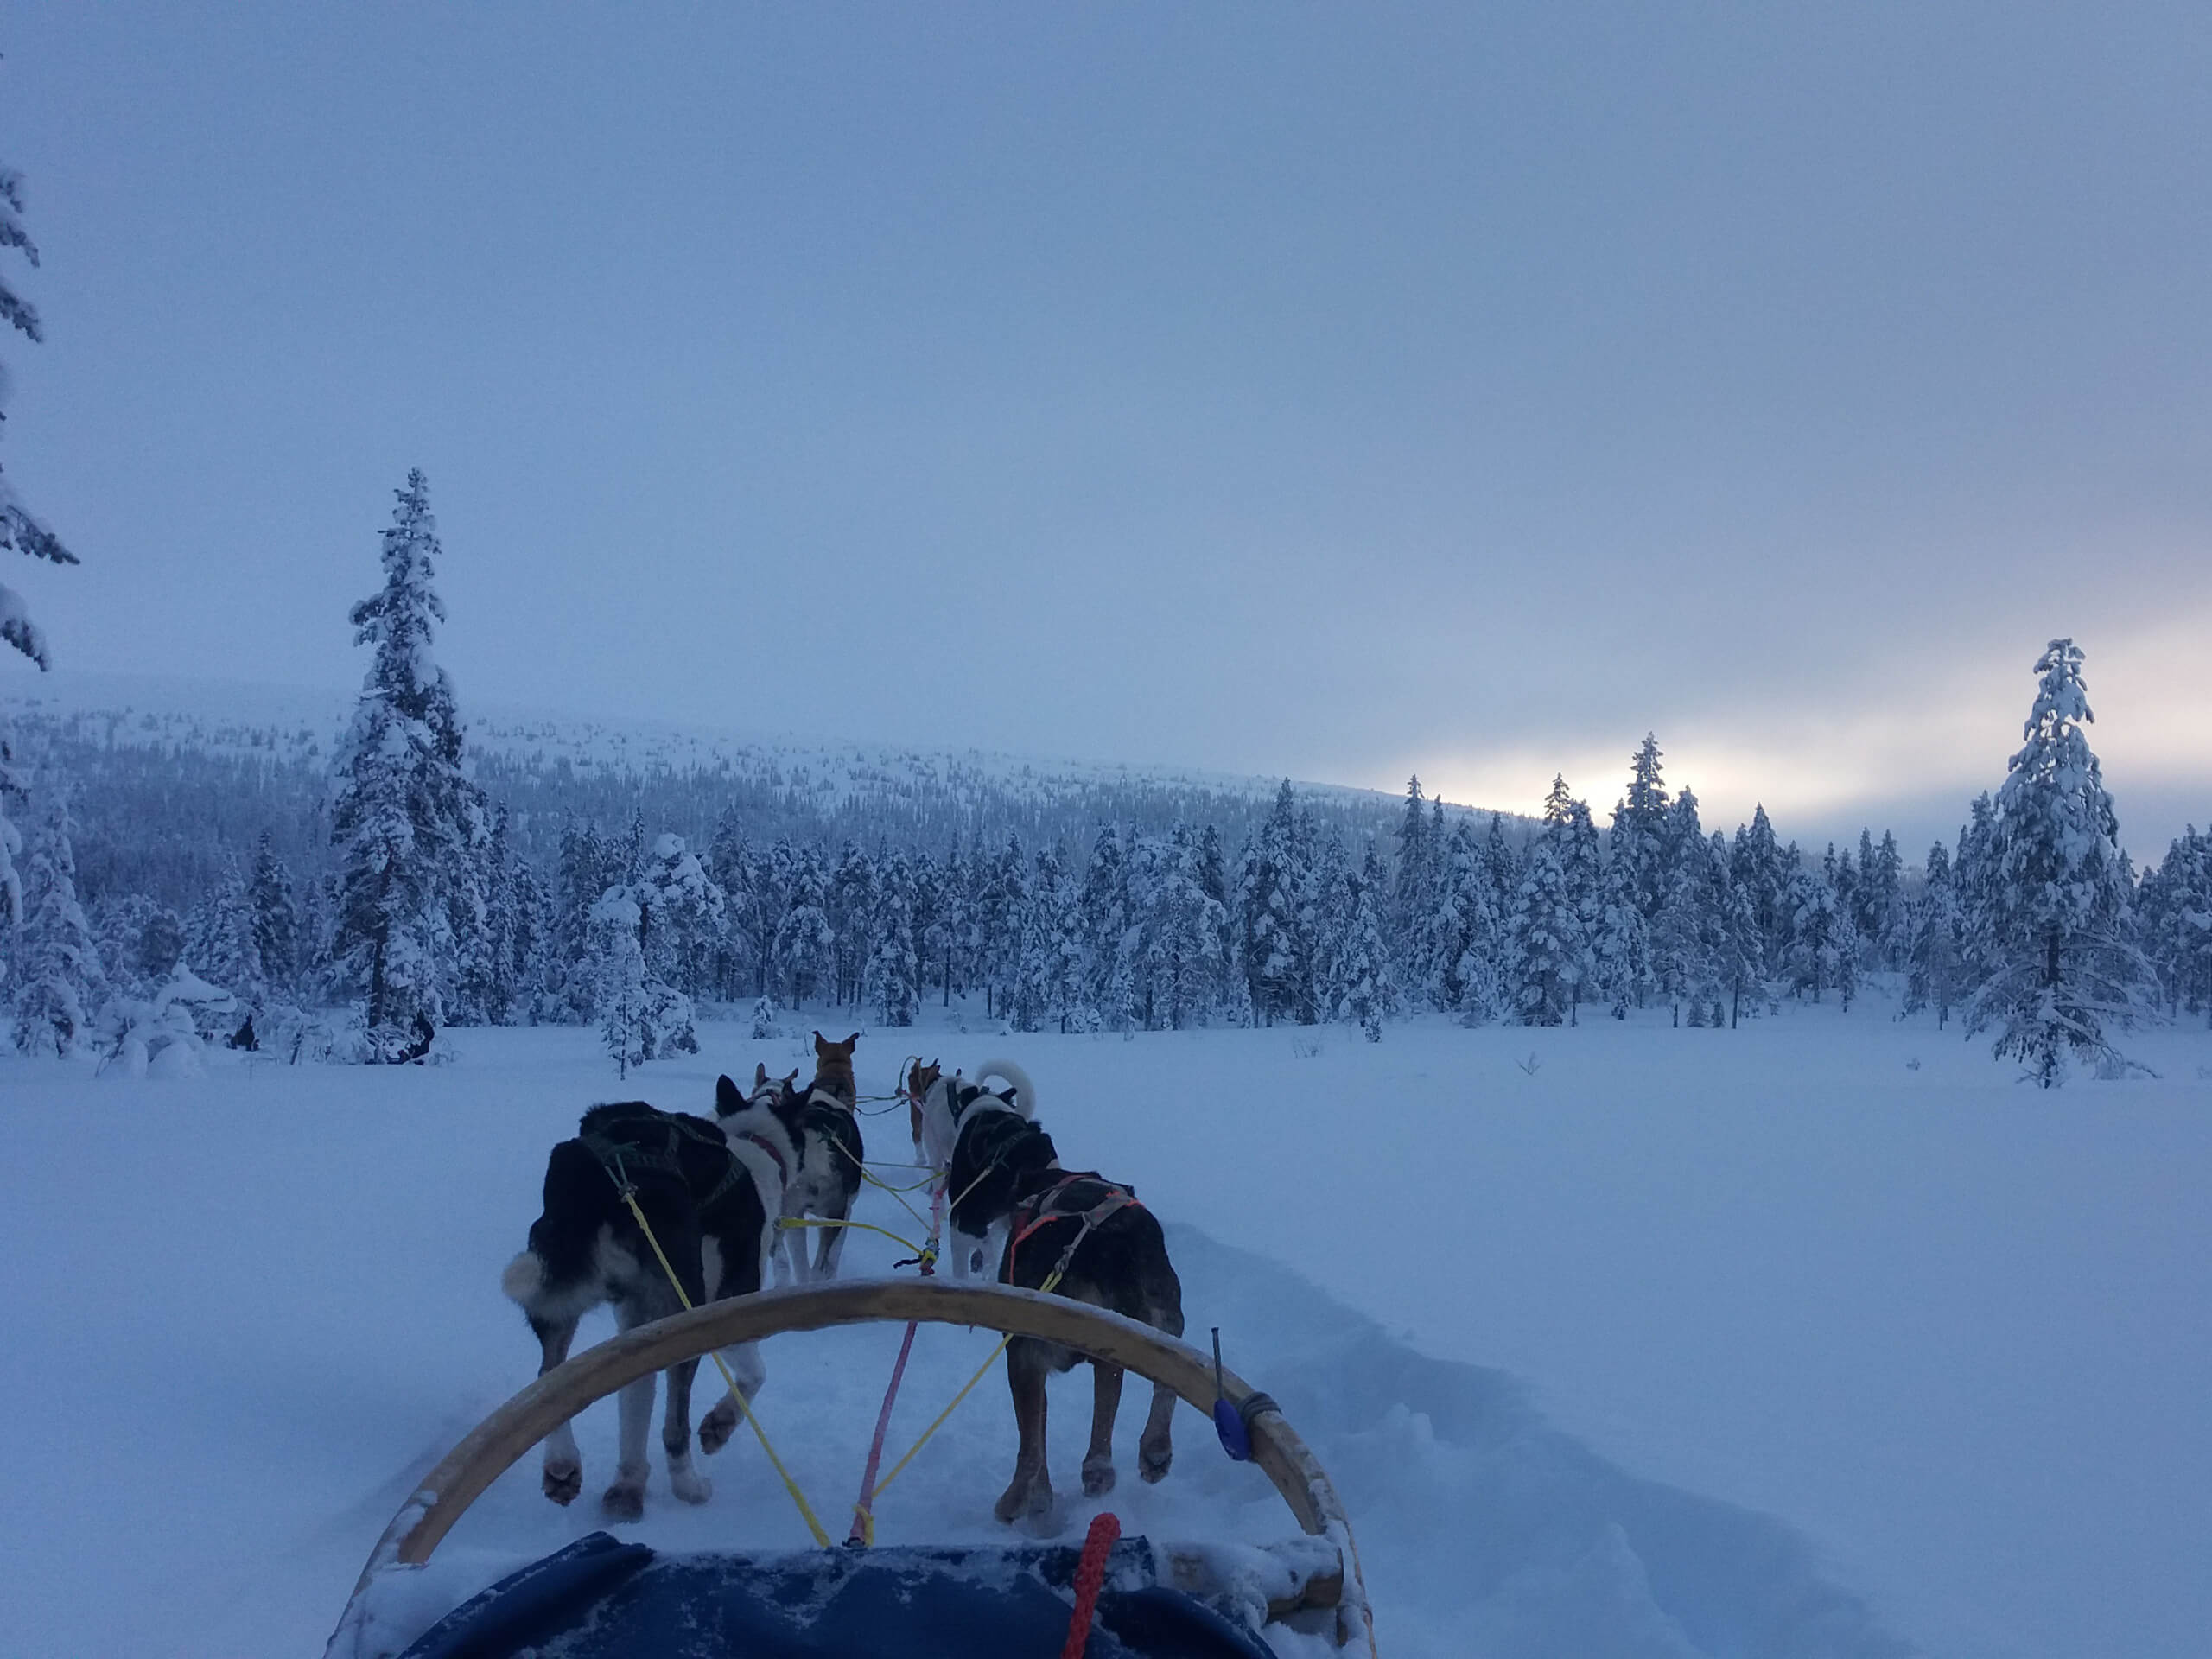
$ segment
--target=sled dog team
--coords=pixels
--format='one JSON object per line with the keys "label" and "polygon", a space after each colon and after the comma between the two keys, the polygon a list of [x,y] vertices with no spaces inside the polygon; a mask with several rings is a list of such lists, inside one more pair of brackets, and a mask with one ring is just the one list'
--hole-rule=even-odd
{"label": "sled dog team", "polygon": [[[751,1093],[718,1078],[713,1119],[626,1102],[594,1106],[548,1157],[542,1213],[501,1280],[541,1344],[541,1375],[564,1362],[583,1314],[609,1304],[622,1331],[681,1310],[672,1272],[692,1306],[761,1290],[772,1266],[777,1281],[835,1276],[865,1164],[853,1058],[860,1033],[835,1043],[815,1033],[816,1076],[804,1090],[758,1066]],[[1051,1136],[1035,1119],[1036,1090],[1019,1065],[987,1060],[972,1080],[917,1061],[902,1081],[914,1147],[950,1202],[951,1270],[965,1279],[988,1249],[1006,1283],[1040,1290],[1058,1270],[1054,1292],[1182,1335],[1180,1288],[1158,1221],[1122,1186],[1092,1173],[1064,1171]],[[995,1512],[1007,1522],[1048,1511],[1053,1500],[1045,1447],[1046,1378],[1090,1357],[1039,1338],[1015,1338],[1007,1346],[1007,1369],[1020,1438],[1015,1471]],[[619,1467],[601,1503],[610,1519],[635,1520],[643,1512],[654,1379],[648,1375],[620,1392]],[[690,1398],[697,1358],[669,1369],[662,1440],[672,1491],[685,1503],[705,1503],[712,1487],[690,1461]],[[1082,1467],[1084,1491],[1096,1497],[1113,1487],[1112,1433],[1122,1383],[1122,1368],[1096,1360],[1092,1435]],[[1172,1463],[1173,1390],[1157,1384],[1138,1449],[1141,1477],[1157,1482]],[[544,1441],[543,1491],[563,1505],[582,1492],[582,1459],[566,1424]],[[724,1393],[697,1427],[701,1452],[718,1452],[737,1427],[737,1405]],[[766,1378],[757,1344],[744,1343],[721,1356],[748,1402]]]}

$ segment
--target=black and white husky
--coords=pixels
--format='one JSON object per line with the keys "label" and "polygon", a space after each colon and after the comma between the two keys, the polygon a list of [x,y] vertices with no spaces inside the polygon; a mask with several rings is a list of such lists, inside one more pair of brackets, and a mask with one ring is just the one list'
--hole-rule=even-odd
{"label": "black and white husky", "polygon": [[[692,1305],[758,1290],[784,1192],[776,1158],[794,1161],[791,1130],[769,1107],[749,1108],[725,1077],[717,1098],[738,1109],[718,1123],[632,1101],[594,1106],[583,1116],[577,1137],[557,1143],[548,1157],[541,1216],[530,1228],[527,1248],[502,1273],[502,1289],[523,1308],[541,1345],[541,1376],[565,1361],[583,1314],[610,1303],[623,1331],[680,1310],[678,1294],[622,1196],[626,1184]],[[636,1519],[642,1514],[654,1379],[648,1375],[620,1391],[619,1468],[601,1504],[610,1519]],[[687,1503],[704,1503],[712,1487],[691,1464],[690,1414],[696,1358],[670,1369],[662,1438],[672,1491]],[[565,1423],[544,1441],[543,1490],[564,1506],[582,1491],[582,1464],[571,1426]],[[726,1443],[738,1420],[736,1405],[725,1395],[699,1427],[700,1449],[710,1455]],[[766,1379],[756,1346],[747,1343],[723,1356],[748,1400]],[[771,1152],[733,1141],[738,1129],[757,1136]]]}
{"label": "black and white husky", "polygon": [[[1087,1172],[1067,1173],[1055,1168],[1030,1171],[1015,1177],[1005,1219],[1010,1230],[998,1265],[1001,1282],[1031,1289],[1044,1289],[1136,1319],[1179,1338],[1185,1327],[1179,1281],[1168,1255],[1161,1225],[1126,1186]],[[1094,1408],[1090,1440],[1081,1468],[1083,1491],[1094,1497],[1113,1490],[1113,1432],[1124,1378],[1122,1368],[1056,1343],[1017,1336],[1007,1346],[1007,1372],[1020,1435],[1016,1471],[994,1511],[1001,1521],[1013,1522],[1049,1512],[1054,1497],[1046,1460],[1046,1382],[1087,1358],[1094,1369]],[[1165,1383],[1157,1383],[1139,1444],[1139,1473],[1147,1484],[1164,1478],[1173,1461],[1172,1421],[1178,1395]]]}
{"label": "black and white husky", "polygon": [[[1003,1223],[1013,1205],[1016,1181],[1038,1172],[1059,1167],[1051,1136],[1034,1120],[1037,1090],[1026,1071],[1011,1060],[983,1061],[973,1083],[958,1073],[944,1077],[935,1065],[915,1065],[907,1079],[910,1096],[915,1102],[915,1141],[921,1160],[945,1173],[945,1193],[950,1203],[950,1254],[955,1278],[969,1277],[977,1252],[988,1249],[993,1261],[1003,1239],[993,1240],[993,1227]],[[1001,1091],[986,1086],[995,1077],[1009,1085]]]}

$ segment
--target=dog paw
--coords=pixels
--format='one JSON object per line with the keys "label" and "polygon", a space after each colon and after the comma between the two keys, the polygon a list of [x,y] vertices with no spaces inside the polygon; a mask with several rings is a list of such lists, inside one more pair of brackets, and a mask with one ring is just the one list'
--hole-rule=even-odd
{"label": "dog paw", "polygon": [[1027,1478],[1018,1475],[995,1506],[994,1515],[1003,1523],[1013,1524],[1049,1514],[1054,1503],[1054,1493],[1048,1478],[1041,1475]]}
{"label": "dog paw", "polygon": [[686,1466],[680,1470],[671,1470],[670,1477],[671,1491],[681,1502],[694,1505],[703,1504],[710,1499],[713,1489],[710,1479]]}
{"label": "dog paw", "polygon": [[614,1522],[634,1522],[641,1519],[644,1512],[644,1491],[642,1486],[620,1483],[607,1489],[601,1498],[601,1510],[604,1519]]}
{"label": "dog paw", "polygon": [[581,1493],[582,1474],[580,1463],[572,1462],[548,1462],[543,1469],[542,1484],[545,1497],[557,1504],[565,1506],[573,1502]]}
{"label": "dog paw", "polygon": [[1140,1476],[1147,1484],[1154,1484],[1164,1478],[1171,1469],[1173,1455],[1172,1442],[1164,1438],[1157,1442],[1140,1441],[1139,1452]]}
{"label": "dog paw", "polygon": [[698,1427],[698,1442],[702,1453],[709,1455],[715,1454],[728,1443],[734,1431],[737,1421],[736,1408],[726,1399],[709,1412]]}
{"label": "dog paw", "polygon": [[1082,1486],[1085,1496],[1092,1497],[1101,1497],[1114,1491],[1116,1481],[1116,1471],[1109,1457],[1100,1459],[1086,1458],[1082,1467]]}

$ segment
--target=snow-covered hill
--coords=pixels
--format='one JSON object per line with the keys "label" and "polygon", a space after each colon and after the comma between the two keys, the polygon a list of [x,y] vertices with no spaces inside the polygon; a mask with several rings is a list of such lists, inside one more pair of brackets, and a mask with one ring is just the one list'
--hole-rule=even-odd
{"label": "snow-covered hill", "polygon": [[[1281,779],[1188,769],[1022,757],[957,747],[937,750],[752,734],[709,722],[696,726],[548,714],[489,706],[464,706],[470,752],[477,764],[511,772],[644,779],[681,774],[719,778],[734,788],[774,790],[797,809],[828,817],[867,803],[939,801],[973,810],[988,805],[1047,813],[1117,796],[1135,798],[1154,813],[1204,817],[1209,804],[1240,814],[1270,801]],[[94,748],[117,747],[321,767],[351,715],[353,694],[248,683],[60,672],[0,675],[0,719],[29,746],[59,739]],[[1319,807],[1363,817],[1393,812],[1396,798],[1341,785],[1299,782],[1301,797]]]}

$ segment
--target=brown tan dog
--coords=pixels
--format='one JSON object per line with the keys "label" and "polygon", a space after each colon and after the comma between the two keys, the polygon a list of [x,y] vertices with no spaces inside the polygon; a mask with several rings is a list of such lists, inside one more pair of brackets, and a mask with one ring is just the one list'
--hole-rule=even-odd
{"label": "brown tan dog", "polygon": [[812,1033],[817,1057],[817,1073],[810,1087],[810,1092],[828,1092],[849,1109],[857,1104],[857,1089],[852,1058],[861,1034],[856,1032],[842,1042],[829,1042],[817,1030]]}
{"label": "brown tan dog", "polygon": [[934,1061],[925,1063],[917,1059],[910,1068],[906,1082],[906,1093],[910,1110],[910,1128],[918,1160],[924,1160],[924,1127],[923,1103],[931,1089],[943,1075],[940,1064]]}
{"label": "brown tan dog", "polygon": [[[783,1219],[787,1222],[813,1217],[840,1224],[815,1228],[787,1227],[783,1230],[790,1248],[778,1255],[778,1281],[784,1283],[786,1270],[799,1281],[836,1276],[841,1261],[849,1218],[861,1181],[864,1147],[856,1114],[857,1086],[852,1062],[860,1033],[840,1042],[827,1041],[817,1030],[814,1034],[817,1068],[799,1110],[800,1161],[784,1192]],[[806,1239],[810,1233],[820,1236],[810,1264]]]}

